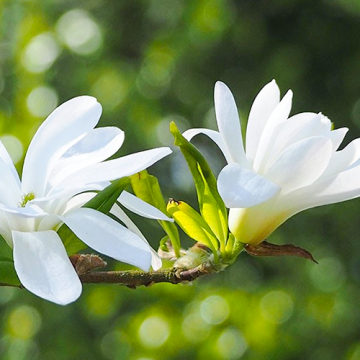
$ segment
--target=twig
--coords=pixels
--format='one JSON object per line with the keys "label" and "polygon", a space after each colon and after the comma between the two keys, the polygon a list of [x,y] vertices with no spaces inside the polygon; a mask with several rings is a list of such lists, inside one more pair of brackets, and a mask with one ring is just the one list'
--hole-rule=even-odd
{"label": "twig", "polygon": [[177,284],[186,282],[190,282],[200,277],[215,271],[209,263],[204,263],[195,268],[187,270],[181,270],[174,268],[150,272],[146,272],[134,270],[123,271],[93,272],[85,274],[79,276],[82,283],[98,283],[117,284],[133,288],[140,286],[149,286],[158,283],[166,283]]}

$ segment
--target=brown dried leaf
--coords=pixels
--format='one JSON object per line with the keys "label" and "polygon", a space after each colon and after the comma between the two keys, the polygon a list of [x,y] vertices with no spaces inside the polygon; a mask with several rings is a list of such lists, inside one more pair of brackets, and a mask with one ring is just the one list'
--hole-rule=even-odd
{"label": "brown dried leaf", "polygon": [[304,258],[312,261],[318,264],[318,263],[314,258],[310,252],[306,250],[291,244],[279,245],[272,244],[267,242],[268,241],[264,241],[258,245],[254,245],[246,244],[245,246],[245,250],[249,255],[256,256],[295,256]]}

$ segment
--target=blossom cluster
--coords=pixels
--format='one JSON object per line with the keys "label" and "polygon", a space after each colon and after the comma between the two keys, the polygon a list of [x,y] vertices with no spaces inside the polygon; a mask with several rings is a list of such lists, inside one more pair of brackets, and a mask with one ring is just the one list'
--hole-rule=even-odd
{"label": "blossom cluster", "polygon": [[[31,141],[24,162],[21,180],[5,147],[0,143],[0,234],[13,250],[14,267],[22,285],[37,296],[61,305],[75,301],[81,293],[81,283],[57,230],[64,224],[86,245],[99,253],[146,270],[152,266],[155,271],[161,267],[161,259],[148,243],[140,231],[120,207],[121,205],[145,217],[172,222],[167,214],[128,192],[123,191],[110,210],[112,215],[84,206],[113,181],[140,172],[171,153],[168,147],[156,148],[109,160],[120,148],[124,140],[124,132],[116,127],[95,128],[102,112],[101,106],[94,97],[82,96],[68,101],[57,108],[42,124]],[[339,202],[360,196],[360,140],[356,139],[339,151],[348,128],[333,130],[331,121],[320,113],[308,112],[290,116],[292,94],[290,90],[280,101],[280,91],[274,80],[261,90],[254,101],[248,119],[244,146],[237,106],[230,90],[223,82],[217,82],[215,86],[215,111],[219,131],[200,128],[187,130],[177,138],[182,141],[189,165],[194,160],[193,174],[197,180],[201,216],[185,203],[172,201],[168,212],[190,237],[206,245],[216,254],[220,251],[222,257],[233,242],[256,245],[265,240],[279,225],[298,212],[316,206]],[[187,142],[200,133],[207,135],[216,143],[224,155],[227,164],[219,173],[217,181],[210,176],[207,166]]]}

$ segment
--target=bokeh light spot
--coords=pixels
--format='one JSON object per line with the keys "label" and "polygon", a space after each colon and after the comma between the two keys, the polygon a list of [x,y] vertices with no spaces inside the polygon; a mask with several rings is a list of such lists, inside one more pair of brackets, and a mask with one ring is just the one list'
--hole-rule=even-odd
{"label": "bokeh light spot", "polygon": [[17,308],[13,310],[10,314],[8,318],[8,332],[14,337],[21,339],[29,339],[33,337],[37,333],[40,328],[41,324],[41,318],[39,312],[35,308],[25,305]]}
{"label": "bokeh light spot", "polygon": [[58,95],[56,91],[52,88],[47,86],[40,86],[33,89],[30,93],[27,98],[27,106],[29,111],[33,116],[38,117],[45,117],[51,113],[58,105]]}
{"label": "bokeh light spot", "polygon": [[88,55],[93,53],[99,49],[102,44],[103,40],[100,28],[96,22],[90,17],[90,14],[83,10],[79,9],[74,9],[61,16],[56,26],[57,33],[61,41],[74,52],[81,55]]}
{"label": "bokeh light spot", "polygon": [[193,343],[198,343],[203,341],[209,336],[211,328],[208,323],[205,323],[201,316],[195,311],[185,316],[182,325],[182,331],[187,340]]}
{"label": "bokeh light spot", "polygon": [[22,61],[23,66],[30,72],[35,73],[40,73],[48,70],[60,54],[60,49],[54,37],[50,32],[47,32],[33,37],[25,49],[23,54]]}
{"label": "bokeh light spot", "polygon": [[261,299],[260,304],[261,312],[264,318],[270,322],[276,324],[280,324],[285,322],[289,319],[293,312],[294,305],[291,296],[283,291],[276,290],[268,293]]}
{"label": "bokeh light spot", "polygon": [[320,261],[318,266],[311,267],[310,274],[312,280],[315,286],[320,290],[326,292],[332,292],[337,290],[344,284],[345,280],[345,273],[342,265],[340,261],[334,258],[325,258]]}
{"label": "bokeh light spot", "polygon": [[14,164],[18,163],[22,158],[24,152],[23,145],[20,140],[16,137],[12,135],[4,134],[6,135],[1,136],[0,139],[3,144],[8,152]]}
{"label": "bokeh light spot", "polygon": [[217,350],[221,358],[230,360],[233,359],[240,359],[244,354],[248,347],[247,342],[239,330],[235,328],[226,328],[222,333],[217,340],[216,345]]}
{"label": "bokeh light spot", "polygon": [[151,316],[144,320],[139,329],[138,332],[139,339],[143,346],[149,348],[153,348],[153,349],[161,347],[168,339],[170,334],[170,328],[168,322],[160,316],[153,315],[155,316]]}
{"label": "bokeh light spot", "polygon": [[215,296],[210,296],[204,300],[201,304],[200,309],[200,313],[205,322],[216,325],[216,324],[220,324],[226,320],[229,315],[230,311],[229,306],[227,302],[224,298],[220,296],[214,295]]}

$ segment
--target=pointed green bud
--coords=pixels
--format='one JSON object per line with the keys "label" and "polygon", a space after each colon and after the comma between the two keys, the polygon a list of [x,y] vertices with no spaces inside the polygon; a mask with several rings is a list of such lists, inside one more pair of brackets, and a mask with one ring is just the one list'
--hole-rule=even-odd
{"label": "pointed green bud", "polygon": [[184,202],[171,199],[168,204],[167,209],[169,213],[174,219],[176,222],[189,237],[205,245],[212,250],[215,256],[218,248],[218,242],[215,235],[209,226],[204,220],[201,215],[190,206]]}

